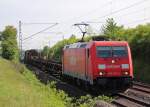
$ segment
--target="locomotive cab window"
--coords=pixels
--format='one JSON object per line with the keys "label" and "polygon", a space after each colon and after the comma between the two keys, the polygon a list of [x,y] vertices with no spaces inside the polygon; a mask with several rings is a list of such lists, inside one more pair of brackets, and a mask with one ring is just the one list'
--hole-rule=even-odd
{"label": "locomotive cab window", "polygon": [[114,57],[125,57],[129,54],[127,54],[128,52],[127,51],[127,47],[125,46],[98,46],[97,45],[96,50],[97,57],[105,58]]}
{"label": "locomotive cab window", "polygon": [[96,47],[96,49],[97,53],[96,51],[97,55],[97,57],[108,58],[106,57],[111,57],[112,56],[111,53],[111,47],[109,46],[100,46]]}
{"label": "locomotive cab window", "polygon": [[114,46],[116,47],[112,47],[112,51],[113,57],[126,57],[127,55],[127,47],[123,46]]}
{"label": "locomotive cab window", "polygon": [[85,48],[87,44],[82,44],[81,43],[80,48]]}

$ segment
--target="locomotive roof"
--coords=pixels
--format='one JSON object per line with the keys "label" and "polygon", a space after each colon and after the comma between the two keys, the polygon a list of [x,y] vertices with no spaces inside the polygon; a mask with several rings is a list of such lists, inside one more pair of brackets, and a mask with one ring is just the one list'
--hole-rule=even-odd
{"label": "locomotive roof", "polygon": [[79,43],[75,43],[68,45],[65,46],[64,49],[69,48],[85,48],[88,42],[77,42]]}
{"label": "locomotive roof", "polygon": [[101,44],[106,45],[127,45],[129,43],[125,41],[95,41],[93,42],[97,44],[97,45]]}
{"label": "locomotive roof", "polygon": [[110,45],[125,45],[129,44],[125,41],[92,41],[90,42],[81,42],[75,43],[68,45],[65,46],[64,49],[71,48],[87,48],[85,47],[89,44],[94,44],[95,43],[97,45],[107,45],[105,46]]}

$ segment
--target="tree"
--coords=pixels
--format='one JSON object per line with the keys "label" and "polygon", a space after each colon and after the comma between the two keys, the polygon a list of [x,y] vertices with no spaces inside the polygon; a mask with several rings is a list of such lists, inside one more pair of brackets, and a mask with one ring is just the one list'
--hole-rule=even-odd
{"label": "tree", "polygon": [[4,31],[2,33],[2,39],[3,37],[2,44],[2,57],[3,57],[9,60],[18,60],[18,54],[19,56],[18,52],[17,39],[16,34],[17,36],[17,32],[16,28],[15,28],[12,26],[6,26]]}
{"label": "tree", "polygon": [[45,46],[42,51],[42,56],[44,56],[45,57],[46,55],[46,59],[48,57],[49,49],[49,47],[47,46]]}
{"label": "tree", "polygon": [[50,48],[49,53],[49,57],[50,59],[54,59],[60,61],[61,61],[62,50],[65,45],[67,45],[77,42],[78,40],[75,35],[71,35],[69,39],[65,39],[58,42],[52,47]]}
{"label": "tree", "polygon": [[0,32],[0,41],[2,41],[2,32]]}
{"label": "tree", "polygon": [[109,18],[106,20],[106,24],[102,26],[102,31],[103,35],[107,36],[112,39],[115,40],[113,39],[117,39],[117,37],[115,37],[117,32],[119,31],[117,30],[120,30],[124,27],[122,26],[117,26],[117,22],[116,24],[113,18]]}

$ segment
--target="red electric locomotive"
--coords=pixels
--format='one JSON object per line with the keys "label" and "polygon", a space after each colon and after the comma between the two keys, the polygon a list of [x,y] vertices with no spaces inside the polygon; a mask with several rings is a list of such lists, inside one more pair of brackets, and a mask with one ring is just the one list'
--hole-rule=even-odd
{"label": "red electric locomotive", "polygon": [[118,85],[129,85],[132,83],[133,75],[133,68],[132,63],[131,52],[128,43],[124,41],[93,41],[89,42],[83,42],[75,43],[70,45],[66,45],[63,50],[63,62],[62,60],[63,68],[63,75],[70,76],[68,77],[74,78],[74,80],[85,82],[91,85],[108,85],[112,84],[112,82]]}

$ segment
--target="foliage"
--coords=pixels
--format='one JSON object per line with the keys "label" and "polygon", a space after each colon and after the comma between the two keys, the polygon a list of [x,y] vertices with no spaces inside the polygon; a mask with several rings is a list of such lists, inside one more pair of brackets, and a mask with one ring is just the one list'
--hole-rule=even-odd
{"label": "foliage", "polygon": [[136,80],[139,80],[150,84],[150,74],[149,69],[150,71],[150,65],[149,67],[150,63],[148,63],[143,60],[137,58],[133,60],[134,66],[134,72],[135,70],[134,75],[136,78]]}
{"label": "foliage", "polygon": [[2,41],[2,32],[0,32],[0,41]]}
{"label": "foliage", "polygon": [[106,24],[102,26],[102,31],[103,35],[105,35],[112,39],[113,40],[120,39],[116,37],[119,37],[115,34],[123,28],[123,26],[117,26],[117,22],[116,24],[113,18],[109,18],[106,20]]}
{"label": "foliage", "polygon": [[42,56],[46,57],[47,59],[49,51],[49,47],[47,46],[45,46],[42,51]]}
{"label": "foliage", "polygon": [[104,96],[104,95],[96,97],[92,97],[91,95],[81,96],[80,98],[76,98],[70,97],[62,90],[56,90],[56,85],[55,87],[56,82],[55,81],[51,81],[53,82],[50,82],[49,86],[54,90],[52,91],[56,93],[55,94],[65,102],[66,107],[92,107],[95,103],[95,102],[100,100],[105,101],[109,103],[114,99],[112,97]]}
{"label": "foliage", "polygon": [[18,60],[18,52],[17,39],[16,38],[17,32],[16,28],[15,28],[12,26],[6,26],[5,30],[2,32],[2,39],[3,37],[2,44],[2,56],[7,59],[12,60]]}
{"label": "foliage", "polygon": [[147,62],[149,62],[150,58],[150,24],[146,25],[141,25],[137,26],[134,30],[134,33],[132,38],[130,42],[132,50],[132,51],[134,58],[142,59],[146,61]]}
{"label": "foliage", "polygon": [[61,58],[62,50],[65,45],[71,44],[77,42],[78,40],[73,34],[69,39],[65,39],[62,41],[60,41],[51,48],[50,47],[49,54],[49,58],[56,59],[54,60],[59,60],[60,62]]}
{"label": "foliage", "polygon": [[87,96],[82,96],[78,99],[77,99],[75,104],[73,105],[76,107],[78,106],[83,107],[93,107],[93,105],[97,102],[95,101],[101,100],[105,101],[109,103],[114,99],[112,97],[104,96],[104,95],[96,97],[92,97],[91,95],[85,95]]}

